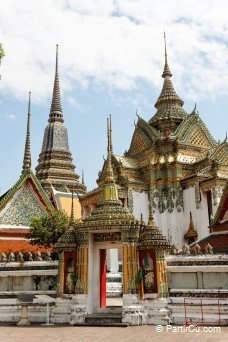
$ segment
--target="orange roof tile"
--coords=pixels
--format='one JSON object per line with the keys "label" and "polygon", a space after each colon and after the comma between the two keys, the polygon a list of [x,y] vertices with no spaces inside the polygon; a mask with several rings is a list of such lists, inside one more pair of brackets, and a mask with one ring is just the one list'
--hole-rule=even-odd
{"label": "orange roof tile", "polygon": [[39,246],[30,244],[28,240],[0,240],[0,253],[8,253],[12,252],[15,253],[20,252],[24,253],[29,252],[34,252],[38,250],[41,252],[52,251],[52,248],[46,248],[43,246]]}

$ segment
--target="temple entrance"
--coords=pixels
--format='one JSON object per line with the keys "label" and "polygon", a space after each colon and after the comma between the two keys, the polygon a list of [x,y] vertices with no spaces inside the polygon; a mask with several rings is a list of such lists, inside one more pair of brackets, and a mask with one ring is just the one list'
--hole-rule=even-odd
{"label": "temple entrance", "polygon": [[123,292],[122,277],[122,249],[113,248],[111,249],[100,249],[100,309],[119,307],[123,306],[122,305],[122,296]]}
{"label": "temple entrance", "polygon": [[96,313],[109,312],[118,308],[121,309],[122,305],[123,284],[122,283],[122,243],[114,241],[112,242],[95,241],[92,233],[90,238],[89,253],[88,283],[88,305],[87,309],[89,314]]}

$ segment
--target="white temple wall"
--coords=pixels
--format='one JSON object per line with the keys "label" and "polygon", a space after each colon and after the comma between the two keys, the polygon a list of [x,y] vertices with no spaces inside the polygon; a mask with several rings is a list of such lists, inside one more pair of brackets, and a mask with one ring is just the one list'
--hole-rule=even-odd
{"label": "white temple wall", "polygon": [[[178,212],[176,208],[174,208],[173,212],[169,213],[167,209],[161,214],[157,208],[154,214],[155,221],[158,226],[162,232],[166,237],[170,239],[171,243],[176,245],[181,248],[184,242],[184,234],[188,231],[190,216],[190,212],[192,213],[192,217],[195,228],[198,234],[198,239],[202,239],[209,234],[209,228],[208,206],[206,193],[200,190],[201,198],[199,204],[199,209],[196,208],[195,190],[194,186],[184,190],[183,193],[184,211]],[[140,220],[142,213],[143,219],[147,224],[149,213],[149,205],[148,196],[147,192],[133,191],[133,214],[136,218]],[[213,197],[212,204],[213,216],[214,216],[218,208],[221,195],[222,191],[217,191],[216,201]]]}
{"label": "white temple wall", "polygon": [[157,210],[156,210],[154,215],[155,221],[159,228],[165,236],[169,239],[172,244],[176,244],[180,247],[182,246],[184,242],[185,225],[185,219],[183,211],[179,213],[175,208],[172,213],[169,213],[166,209],[165,212],[161,213]]}
{"label": "white temple wall", "polygon": [[200,239],[208,235],[209,233],[209,225],[208,210],[207,197],[205,193],[201,191],[201,200],[199,205],[199,209],[196,208],[195,197],[195,191],[194,187],[191,187],[183,191],[184,205],[185,227],[185,233],[188,230],[190,212],[191,210],[194,226],[198,234],[198,239]]}
{"label": "white temple wall", "polygon": [[[184,211],[178,212],[176,208],[174,208],[173,212],[169,213],[167,209],[161,214],[156,208],[154,215],[155,221],[158,226],[166,237],[170,239],[171,243],[176,244],[180,249],[185,241],[184,239],[184,235],[187,231],[189,226],[190,214],[190,210],[192,213],[193,222],[198,234],[198,239],[201,239],[209,234],[209,228],[208,209],[207,198],[206,193],[201,192],[201,200],[199,204],[199,209],[196,208],[195,195],[195,187],[191,187],[183,191]],[[143,219],[146,223],[148,221],[149,211],[149,207],[148,196],[146,192],[133,191],[133,214],[136,218],[140,220],[142,213]],[[218,204],[215,206],[213,206],[213,213],[217,210]]]}
{"label": "white temple wall", "polygon": [[133,194],[133,214],[139,221],[141,218],[141,214],[143,215],[143,219],[146,223],[148,222],[149,212],[149,205],[148,196],[147,192],[145,192],[133,191],[132,196]]}

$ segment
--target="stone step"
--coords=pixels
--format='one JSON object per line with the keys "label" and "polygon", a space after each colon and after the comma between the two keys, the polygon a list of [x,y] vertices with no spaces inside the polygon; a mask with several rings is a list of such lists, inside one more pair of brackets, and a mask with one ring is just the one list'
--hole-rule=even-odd
{"label": "stone step", "polygon": [[77,323],[73,325],[76,326],[85,326],[98,327],[96,326],[101,327],[101,326],[104,327],[126,327],[129,325],[125,323],[112,323],[100,322],[96,322],[90,323],[84,322],[86,323]]}
{"label": "stone step", "polygon": [[122,323],[122,316],[121,314],[111,313],[93,313],[95,314],[90,314],[85,317],[85,323],[100,325],[107,324],[114,324],[112,323],[118,324]]}

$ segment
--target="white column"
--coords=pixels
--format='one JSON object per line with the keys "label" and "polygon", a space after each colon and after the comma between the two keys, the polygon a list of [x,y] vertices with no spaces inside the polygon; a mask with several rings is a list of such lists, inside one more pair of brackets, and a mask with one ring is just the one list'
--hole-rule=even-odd
{"label": "white column", "polygon": [[119,266],[118,263],[118,249],[110,249],[110,272],[113,273],[118,273]]}

